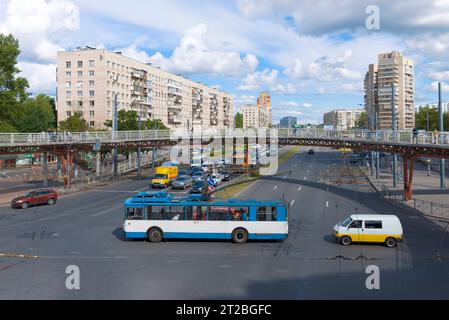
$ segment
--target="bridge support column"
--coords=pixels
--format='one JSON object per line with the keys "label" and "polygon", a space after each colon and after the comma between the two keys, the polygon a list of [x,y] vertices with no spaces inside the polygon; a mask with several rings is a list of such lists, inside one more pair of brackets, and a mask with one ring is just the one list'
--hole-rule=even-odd
{"label": "bridge support column", "polygon": [[44,187],[48,187],[48,154],[49,153],[45,152],[43,154],[43,185]]}
{"label": "bridge support column", "polygon": [[415,158],[410,158],[404,157],[403,160],[403,165],[404,187],[404,201],[408,201],[412,200],[413,194],[413,182],[414,166]]}
{"label": "bridge support column", "polygon": [[64,178],[64,188],[66,189],[70,189],[70,176],[71,174],[70,169],[73,164],[73,156],[72,152],[68,151],[67,154],[61,157],[62,167],[63,174]]}

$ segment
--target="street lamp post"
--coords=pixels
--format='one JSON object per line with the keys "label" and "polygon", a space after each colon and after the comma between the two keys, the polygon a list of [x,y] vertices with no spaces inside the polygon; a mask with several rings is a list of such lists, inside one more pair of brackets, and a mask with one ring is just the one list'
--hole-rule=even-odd
{"label": "street lamp post", "polygon": [[[439,81],[438,86],[438,96],[439,120],[440,140],[440,144],[444,144],[444,121],[442,103],[442,91],[441,84]],[[441,189],[445,189],[445,159],[441,159],[440,164],[440,185]]]}
{"label": "street lamp post", "polygon": [[[391,98],[392,104],[392,124],[393,134],[395,141],[396,143],[397,141],[397,133],[396,112],[396,96],[395,98],[396,93],[396,89],[395,84],[392,84],[391,88],[392,100]],[[394,153],[393,156],[393,188],[397,188],[397,166],[398,158],[396,153]]]}
{"label": "street lamp post", "polygon": [[[114,91],[113,115],[112,128],[112,137],[114,142],[116,142],[118,129],[118,93]],[[113,176],[114,180],[117,179],[118,175],[118,149],[116,145],[113,149]],[[117,83],[118,81],[118,75],[116,75],[112,74],[111,77],[113,85]]]}
{"label": "street lamp post", "polygon": [[[142,172],[141,163],[141,150],[140,143],[139,141],[137,152],[137,158],[138,172],[138,176],[140,177]],[[139,140],[143,139],[142,138],[141,133],[141,106],[139,109],[138,122]]]}

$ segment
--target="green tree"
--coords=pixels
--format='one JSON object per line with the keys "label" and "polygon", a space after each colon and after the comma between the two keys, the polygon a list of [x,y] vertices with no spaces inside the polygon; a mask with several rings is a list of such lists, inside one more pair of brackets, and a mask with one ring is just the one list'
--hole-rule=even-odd
{"label": "green tree", "polygon": [[368,128],[368,119],[366,111],[365,113],[364,111],[358,119],[356,123],[356,128],[359,129],[364,129]]}
{"label": "green tree", "polygon": [[168,130],[168,126],[167,128],[162,121],[158,119],[154,120],[149,120],[141,127],[145,130]]}
{"label": "green tree", "polygon": [[434,131],[439,129],[439,117],[438,110],[429,106],[425,107],[420,109],[420,110],[417,114],[416,112],[415,120],[416,124],[415,127],[420,130],[427,130],[427,116],[429,119],[429,131]]}
{"label": "green tree", "polygon": [[[131,111],[122,110],[118,111],[118,131],[133,131],[138,130],[138,115],[136,111]],[[108,120],[104,123],[106,127],[112,128],[112,120]]]}
{"label": "green tree", "polygon": [[[135,131],[139,129],[138,120],[138,114],[136,111],[132,111],[120,110],[118,113],[118,120],[117,118],[118,126],[118,131]],[[161,120],[157,119],[153,120],[142,121],[141,126],[141,130],[164,130],[168,129]],[[107,120],[104,125],[109,128],[112,128],[112,120]]]}
{"label": "green tree", "polygon": [[239,128],[243,129],[243,116],[240,112],[236,114],[235,119],[235,128]]}
{"label": "green tree", "polygon": [[13,125],[13,121],[17,115],[18,109],[28,97],[26,91],[29,87],[28,81],[24,78],[18,76],[20,71],[17,67],[17,59],[20,53],[18,40],[17,40],[11,35],[0,34],[0,118],[4,124],[0,128],[1,130],[10,129]]}
{"label": "green tree", "polygon": [[13,121],[14,126],[21,132],[25,133],[29,133],[46,131],[55,129],[56,122],[51,103],[52,98],[45,95],[39,95],[38,97],[32,98],[27,99],[18,109],[17,115]]}
{"label": "green tree", "polygon": [[84,132],[88,130],[88,125],[87,121],[83,118],[82,113],[75,113],[74,115],[59,123],[59,130],[61,131],[80,132]]}

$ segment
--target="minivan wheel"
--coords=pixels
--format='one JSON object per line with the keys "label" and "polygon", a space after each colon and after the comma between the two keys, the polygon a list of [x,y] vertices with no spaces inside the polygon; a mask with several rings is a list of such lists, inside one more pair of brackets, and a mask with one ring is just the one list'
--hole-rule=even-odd
{"label": "minivan wheel", "polygon": [[391,237],[386,239],[385,243],[388,248],[393,248],[397,246],[397,240],[393,238],[392,239]]}
{"label": "minivan wheel", "polygon": [[232,239],[235,244],[245,244],[248,240],[248,234],[246,230],[242,229],[237,229],[233,231],[232,235]]}
{"label": "minivan wheel", "polygon": [[56,203],[55,199],[49,199],[47,202],[48,205],[54,205]]}
{"label": "minivan wheel", "polygon": [[148,241],[152,242],[153,243],[160,243],[163,239],[163,234],[161,230],[157,228],[153,228],[148,231],[147,236]]}
{"label": "minivan wheel", "polygon": [[351,237],[347,236],[343,236],[341,239],[341,244],[345,246],[348,246],[352,244],[352,240]]}
{"label": "minivan wheel", "polygon": [[28,202],[24,202],[23,204],[22,202],[21,208],[23,209],[27,209],[29,207],[29,203]]}

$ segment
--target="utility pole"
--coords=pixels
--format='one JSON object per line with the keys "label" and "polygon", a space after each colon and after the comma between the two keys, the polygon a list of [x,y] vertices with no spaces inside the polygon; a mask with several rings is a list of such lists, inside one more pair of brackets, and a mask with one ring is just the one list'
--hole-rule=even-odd
{"label": "utility pole", "polygon": [[[377,152],[376,155],[376,179],[379,180],[380,174],[380,152]],[[375,122],[376,136],[376,140],[379,140],[378,133],[379,135],[379,116],[377,111],[375,111]]]}
{"label": "utility pole", "polygon": [[[441,84],[439,81],[438,86],[438,96],[439,116],[439,121],[440,139],[440,143],[444,145],[444,121],[442,103],[442,95]],[[440,165],[440,181],[441,189],[445,189],[445,160],[441,158]]]}
{"label": "utility pole", "polygon": [[[142,173],[141,162],[141,152],[140,141],[138,143],[137,156],[138,175],[140,177]],[[139,109],[138,122],[138,126],[139,136],[140,140],[142,139],[141,132],[141,105]]]}
{"label": "utility pole", "polygon": [[[395,84],[392,84],[391,92],[392,96],[392,125],[393,135],[396,143],[397,141],[397,129],[396,114],[396,110],[395,106],[396,102],[395,96],[396,94],[396,89]],[[393,188],[397,188],[397,164],[398,158],[396,153],[394,153],[393,156]]]}
{"label": "utility pole", "polygon": [[[152,150],[152,166],[153,174],[155,173],[155,169],[156,155],[156,147],[153,147]],[[153,112],[153,129],[156,130],[157,128],[156,120],[155,115]]]}
{"label": "utility pole", "polygon": [[[114,142],[116,142],[118,129],[118,94],[116,91],[114,94],[113,119],[112,137]],[[118,176],[118,149],[116,145],[113,150],[113,176],[114,180],[116,180]],[[117,76],[113,76],[113,82],[116,83],[118,79]]]}
{"label": "utility pole", "polygon": [[[430,123],[429,110],[427,107],[426,116],[426,133],[429,133],[430,131]],[[428,158],[427,161],[427,176],[431,176],[431,158]]]}

